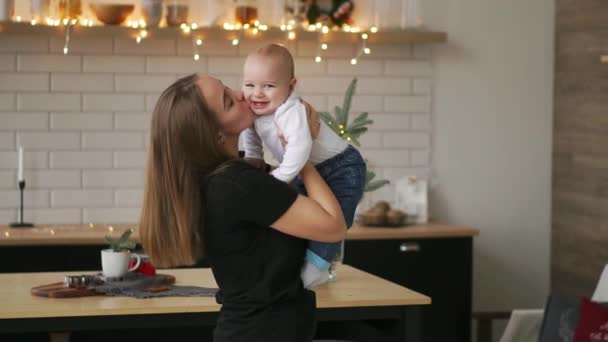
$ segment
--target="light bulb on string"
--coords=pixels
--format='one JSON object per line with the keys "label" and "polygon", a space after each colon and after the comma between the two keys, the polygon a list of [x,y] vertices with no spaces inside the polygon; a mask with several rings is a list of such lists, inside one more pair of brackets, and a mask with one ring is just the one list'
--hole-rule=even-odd
{"label": "light bulb on string", "polygon": [[371,53],[371,49],[367,47],[366,46],[363,50],[364,54],[369,54]]}
{"label": "light bulb on string", "polygon": [[351,62],[351,65],[356,65],[357,63],[357,59],[356,58],[352,58],[350,62]]}
{"label": "light bulb on string", "polygon": [[192,39],[193,57],[195,61],[198,61],[200,58],[199,51],[198,47],[203,43],[202,39],[198,38],[195,38],[193,35]]}
{"label": "light bulb on string", "polygon": [[327,50],[328,49],[328,45],[326,43],[322,43],[321,45],[321,49],[323,50]]}
{"label": "light bulb on string", "polygon": [[372,33],[376,33],[378,32],[378,28],[376,26],[372,26],[370,29],[370,30]]}
{"label": "light bulb on string", "polygon": [[71,26],[68,21],[68,24],[65,29],[66,30],[65,37],[64,46],[63,51],[64,55],[67,55],[69,50],[70,34],[71,28],[73,26]]}
{"label": "light bulb on string", "polygon": [[315,62],[318,63],[320,63],[322,60],[321,56],[316,56],[315,58]]}

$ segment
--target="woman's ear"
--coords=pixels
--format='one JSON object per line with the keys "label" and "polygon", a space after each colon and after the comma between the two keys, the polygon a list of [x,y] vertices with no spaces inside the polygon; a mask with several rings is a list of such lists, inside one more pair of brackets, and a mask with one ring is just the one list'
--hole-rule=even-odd
{"label": "woman's ear", "polygon": [[225,144],[226,140],[226,139],[225,135],[221,132],[219,132],[217,137],[218,141],[218,143],[222,145]]}

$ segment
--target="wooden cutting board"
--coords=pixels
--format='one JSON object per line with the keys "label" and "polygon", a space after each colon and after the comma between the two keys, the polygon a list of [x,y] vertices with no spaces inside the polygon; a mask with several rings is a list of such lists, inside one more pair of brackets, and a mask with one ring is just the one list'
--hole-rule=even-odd
{"label": "wooden cutting board", "polygon": [[37,296],[53,298],[65,298],[78,297],[91,296],[101,295],[105,294],[94,290],[85,289],[68,287],[62,282],[59,282],[43,285],[42,285],[31,288],[31,294]]}
{"label": "wooden cutting board", "polygon": [[[31,288],[31,294],[36,296],[54,298],[68,298],[104,295],[104,293],[92,289],[68,287],[62,282],[57,282],[38,286]],[[157,292],[167,290],[170,288],[167,286],[175,283],[175,277],[171,275],[161,274],[157,274],[156,276],[164,277],[164,285],[148,288],[143,291]]]}

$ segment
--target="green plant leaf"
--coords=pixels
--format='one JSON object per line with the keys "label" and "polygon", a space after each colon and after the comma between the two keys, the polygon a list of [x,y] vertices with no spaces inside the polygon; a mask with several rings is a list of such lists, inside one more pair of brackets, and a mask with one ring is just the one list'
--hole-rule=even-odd
{"label": "green plant leaf", "polygon": [[356,76],[351,82],[348,87],[345,94],[342,110],[343,118],[342,116],[344,126],[348,125],[348,117],[350,110],[351,106],[352,98],[356,89],[357,80]]}
{"label": "green plant leaf", "polygon": [[126,242],[133,232],[131,229],[126,229],[122,234],[119,239],[120,242]]}
{"label": "green plant leaf", "polygon": [[132,250],[136,248],[136,243],[132,241],[128,241],[121,244],[121,250],[125,249]]}
{"label": "green plant leaf", "polygon": [[[362,112],[364,113],[360,113],[353,121],[352,124],[357,124],[359,122],[364,121],[366,120],[368,116],[368,112]],[[373,124],[373,121],[372,122]]]}
{"label": "green plant leaf", "polygon": [[344,125],[344,122],[342,116],[342,110],[339,106],[335,106],[334,109],[334,117],[335,115],[336,126],[343,125]]}
{"label": "green plant leaf", "polygon": [[364,192],[371,192],[376,190],[390,183],[388,180],[377,180],[366,184],[366,185]]}
{"label": "green plant leaf", "polygon": [[357,128],[364,127],[372,123],[374,123],[370,120],[365,120],[367,121],[362,121],[357,123],[353,123],[348,126],[349,129],[353,129]]}
{"label": "green plant leaf", "polygon": [[337,133],[338,127],[336,120],[333,118],[332,118],[330,114],[326,112],[320,112],[319,114],[321,118],[333,131]]}
{"label": "green plant leaf", "polygon": [[133,229],[128,229],[123,232],[119,238],[114,238],[110,236],[104,236],[104,240],[114,252],[119,252],[126,249],[130,250],[135,249],[136,243],[132,241],[127,241],[133,232]]}
{"label": "green plant leaf", "polygon": [[367,127],[362,127],[353,129],[350,128],[346,131],[351,135],[357,135],[357,136],[367,131],[368,130]]}

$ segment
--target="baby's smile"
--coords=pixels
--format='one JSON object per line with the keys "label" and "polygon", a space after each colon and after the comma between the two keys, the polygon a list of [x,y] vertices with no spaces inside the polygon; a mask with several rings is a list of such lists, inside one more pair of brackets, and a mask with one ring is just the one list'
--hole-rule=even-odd
{"label": "baby's smile", "polygon": [[260,110],[265,108],[269,103],[269,101],[251,101],[251,107],[255,110]]}

